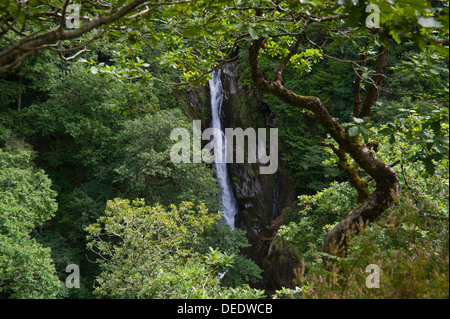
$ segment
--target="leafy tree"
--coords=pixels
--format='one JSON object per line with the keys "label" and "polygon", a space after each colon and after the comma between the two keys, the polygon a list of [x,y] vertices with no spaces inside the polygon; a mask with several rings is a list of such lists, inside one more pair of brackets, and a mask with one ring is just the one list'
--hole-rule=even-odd
{"label": "leafy tree", "polygon": [[[10,72],[16,70],[25,59],[39,50],[52,50],[62,55],[76,51],[75,55],[86,50],[86,45],[99,37],[106,31],[104,28],[121,19],[128,14],[133,13],[138,16],[143,14],[138,10],[145,11],[150,6],[158,6],[159,3],[149,4],[144,8],[145,0],[123,1],[117,1],[111,4],[107,4],[100,1],[94,3],[84,2],[83,7],[84,13],[77,17],[83,22],[80,27],[68,27],[68,21],[74,22],[74,10],[68,6],[75,4],[72,0],[59,1],[50,0],[46,1],[14,1],[2,2],[0,6],[0,14],[2,30],[0,34],[5,49],[0,53],[0,72]],[[69,41],[81,37],[85,37],[81,43]],[[93,17],[97,12],[101,13]]]}
{"label": "leafy tree", "polygon": [[11,136],[9,131],[0,126],[1,131],[0,166],[0,287],[0,293],[13,298],[56,298],[61,291],[61,283],[56,275],[55,268],[51,257],[49,248],[45,248],[36,241],[32,236],[33,231],[36,227],[40,227],[53,216],[57,208],[55,199],[56,194],[51,188],[51,181],[41,169],[37,169],[32,163],[33,155],[29,146]]}
{"label": "leafy tree", "polygon": [[158,111],[159,103],[151,86],[144,84],[136,84],[144,93],[139,96],[139,109],[131,113],[128,105],[134,101],[128,86],[87,72],[78,63],[70,66],[48,82],[46,87],[48,98],[25,108],[15,116],[15,131],[30,140],[38,152],[37,161],[53,179],[53,186],[58,192],[58,210],[48,228],[35,236],[41,244],[52,247],[52,256],[61,277],[66,276],[65,268],[70,262],[79,265],[85,275],[81,279],[81,288],[68,291],[72,297],[90,297],[91,277],[98,271],[97,267],[86,259],[85,236],[84,228],[93,222],[104,212],[106,201],[117,196],[132,199],[139,197],[144,198],[150,203],[177,204],[188,199],[194,202],[204,201],[212,211],[218,209],[218,189],[211,169],[204,164],[173,164],[170,159],[170,150],[174,142],[169,138],[171,130],[176,127],[193,128],[179,109]]}
{"label": "leafy tree", "polygon": [[[76,1],[9,1],[0,5],[0,72],[13,72],[24,64],[18,73],[0,76],[2,123],[30,139],[39,152],[38,161],[52,178],[59,192],[60,214],[57,228],[74,242],[82,235],[81,229],[99,215],[107,198],[144,196],[151,202],[178,203],[187,199],[210,201],[207,206],[214,209],[215,191],[207,168],[199,165],[191,168],[167,162],[167,150],[171,147],[166,135],[161,138],[141,138],[148,133],[153,137],[172,128],[172,123],[183,126],[181,112],[169,110],[174,97],[164,98],[166,85],[204,83],[212,70],[237,57],[237,52],[245,50],[248,63],[248,74],[281,124],[282,136],[288,140],[290,168],[300,176],[308,176],[307,168],[296,162],[304,159],[315,164],[324,158],[318,153],[305,158],[302,150],[322,139],[324,131],[331,139],[321,143],[337,157],[337,166],[346,176],[348,184],[337,184],[313,197],[303,197],[305,205],[321,198],[320,219],[307,216],[282,230],[288,239],[302,231],[306,238],[297,238],[298,244],[313,243],[329,260],[344,260],[347,253],[352,254],[354,237],[386,212],[396,211],[403,221],[407,210],[419,211],[430,203],[428,187],[441,193],[440,181],[430,182],[430,175],[446,171],[440,165],[448,159],[448,109],[445,104],[448,98],[448,1],[371,1],[330,1],[326,0],[286,1],[253,0],[231,1],[192,0],[144,2],[139,0],[82,2],[81,26],[70,29],[66,19],[70,15],[68,6]],[[183,274],[188,266],[201,278],[210,279],[219,265],[224,266],[231,260],[214,249],[209,253],[195,253],[186,265],[174,262],[173,267]],[[36,62],[23,62],[38,51],[49,50],[60,54],[63,59],[72,60],[94,48],[99,49],[98,57],[88,54],[80,61],[89,65],[90,75],[74,66],[60,73],[51,67],[53,56],[35,55]],[[405,148],[391,156],[380,150],[397,142]],[[178,288],[177,277],[168,271],[161,279],[176,282],[174,295],[186,293]],[[433,269],[434,258],[426,253],[418,252],[419,260],[433,261],[425,269]],[[330,224],[319,238],[314,234],[331,214]],[[417,223],[410,234],[423,234],[427,225]],[[380,8],[380,15],[368,22],[368,9]],[[321,130],[303,124],[307,116],[322,126]],[[407,170],[418,172],[418,185],[408,178]],[[26,98],[35,103],[33,91],[37,92],[35,106],[23,110]],[[160,90],[156,95],[148,80],[157,80]],[[305,129],[321,136],[306,140]],[[446,224],[431,224],[442,234]],[[399,95],[411,94],[412,99],[398,100]],[[40,74],[51,80],[39,85]],[[120,296],[114,287],[104,293]],[[337,202],[342,203],[338,214],[333,214]],[[118,111],[127,117],[119,119],[113,111]],[[320,189],[323,185],[311,183],[310,188]],[[413,205],[405,199],[405,193],[412,198]],[[33,76],[26,74],[27,67],[31,67]],[[362,235],[360,247],[367,246]],[[378,234],[395,237],[381,230]],[[386,241],[393,248],[399,243]],[[156,295],[149,289],[146,297]],[[428,245],[428,239],[416,244]],[[378,123],[388,123],[379,130]],[[195,285],[195,278],[185,276]],[[140,118],[137,113],[149,113]]]}
{"label": "leafy tree", "polygon": [[255,283],[261,278],[260,274],[262,271],[254,262],[243,254],[243,249],[250,247],[245,232],[240,229],[231,229],[231,227],[225,223],[221,222],[214,225],[209,229],[205,231],[204,236],[200,237],[198,242],[195,246],[195,250],[202,254],[208,254],[210,247],[214,247],[228,254],[234,255],[232,267],[227,269],[222,269],[221,285],[229,287],[238,287],[245,284],[251,283]]}
{"label": "leafy tree", "polygon": [[[390,126],[386,124],[378,128],[370,128],[372,136],[381,143],[378,156],[386,161],[393,161],[400,158],[400,162],[394,168],[399,176],[402,187],[402,195],[397,205],[387,210],[378,221],[368,227],[362,234],[351,241],[348,256],[339,260],[330,272],[323,272],[321,256],[321,244],[329,228],[340,221],[357,201],[357,194],[348,182],[336,183],[312,196],[304,195],[299,197],[301,208],[300,214],[289,216],[288,224],[280,227],[277,237],[295,247],[303,259],[303,266],[297,272],[296,284],[302,287],[301,291],[290,291],[289,296],[323,298],[448,298],[448,191],[448,157],[435,162],[436,173],[431,175],[421,161],[412,159],[422,148],[417,139],[411,139],[401,131],[385,137],[383,132]],[[368,264],[377,264],[382,271],[380,289],[363,289],[367,275],[364,271]],[[410,121],[416,133],[422,132],[421,120],[429,118],[412,113],[403,119]],[[448,138],[445,124],[442,133]],[[430,133],[430,128],[423,133]]]}
{"label": "leafy tree", "polygon": [[[358,193],[357,206],[338,224],[330,230],[324,240],[323,251],[344,257],[349,240],[362,229],[360,225],[368,225],[395,203],[400,194],[400,186],[398,176],[389,163],[385,163],[376,156],[376,142],[363,138],[359,125],[364,118],[370,117],[380,95],[390,62],[390,50],[398,44],[412,42],[417,53],[415,60],[421,57],[424,64],[430,65],[433,59],[428,58],[434,55],[442,58],[448,56],[448,38],[448,7],[441,3],[428,3],[424,1],[410,1],[408,10],[399,2],[374,1],[382,13],[377,18],[379,23],[376,27],[368,20],[367,5],[364,1],[344,1],[336,3],[332,1],[279,2],[246,0],[238,3],[228,2],[213,3],[201,8],[196,6],[205,2],[182,3],[167,7],[158,19],[163,26],[157,37],[164,39],[165,50],[159,58],[162,64],[182,74],[184,82],[190,83],[205,77],[212,69],[232,58],[237,49],[248,45],[251,78],[257,89],[264,93],[275,97],[318,121],[337,144],[326,143],[322,145],[331,148],[340,159],[338,166],[345,174]],[[354,74],[349,112],[354,120],[348,124],[339,120],[321,96],[307,95],[302,86],[290,87],[284,78],[285,70],[292,69],[297,71],[298,76],[303,76],[311,71],[321,58],[333,60],[351,67]],[[264,56],[277,57],[279,62],[270,72],[263,69]],[[358,56],[343,60],[336,48],[338,43],[344,48],[350,48]],[[157,49],[157,41],[151,41],[154,32],[146,33],[142,28],[138,33],[152,49]],[[369,189],[368,181],[362,174],[368,174],[378,185],[373,191]],[[134,63],[136,72],[140,73],[139,61]],[[173,27],[177,32],[168,32],[168,27]],[[153,21],[147,27],[153,30]],[[133,63],[126,63],[127,67],[133,67]],[[448,90],[448,82],[443,85]]]}
{"label": "leafy tree", "polygon": [[[339,158],[338,167],[347,174],[351,184],[358,192],[358,204],[355,209],[348,213],[343,220],[329,231],[325,237],[323,247],[324,252],[344,256],[346,252],[346,247],[351,237],[361,230],[361,225],[367,225],[373,221],[388,208],[394,204],[400,193],[398,177],[391,167],[376,157],[375,152],[370,150],[371,146],[366,145],[354,131],[345,129],[327,110],[321,100],[316,97],[298,95],[282,85],[282,73],[292,57],[296,55],[301,42],[308,39],[306,27],[298,35],[295,43],[280,64],[275,73],[275,80],[267,80],[265,76],[261,71],[259,64],[259,52],[264,49],[266,38],[260,37],[254,41],[250,49],[250,63],[252,71],[252,77],[257,87],[264,92],[272,94],[289,104],[306,110],[321,123],[331,137],[339,144],[338,148],[332,144],[324,144],[331,147]],[[353,116],[357,118],[371,116],[371,108],[375,103],[379,94],[379,88],[388,64],[389,50],[389,38],[382,34],[380,39],[383,44],[379,46],[377,58],[374,68],[375,73],[370,77],[371,81],[363,100],[359,98],[360,88],[355,89],[355,100]],[[366,181],[361,179],[355,167],[360,167],[378,183],[374,191],[371,195]],[[355,160],[356,165],[349,164],[347,154]],[[334,20],[337,16],[329,16],[320,18]],[[386,30],[389,30],[389,26],[385,25]],[[355,84],[360,81],[357,77]],[[361,32],[357,29],[352,31]]]}
{"label": "leafy tree", "polygon": [[105,216],[99,218],[98,222],[87,227],[89,241],[88,246],[98,255],[102,273],[98,276],[95,291],[96,295],[112,298],[231,298],[249,297],[258,298],[262,292],[245,287],[230,289],[221,287],[217,271],[231,267],[234,254],[229,255],[211,248],[209,253],[202,255],[193,250],[193,246],[198,241],[201,234],[212,227],[221,216],[217,213],[210,213],[202,203],[197,208],[191,202],[184,202],[166,209],[159,205],[151,207],[145,205],[144,200],[136,200],[131,203],[126,200],[116,199],[108,202]]}
{"label": "leafy tree", "polygon": [[170,139],[171,131],[176,128],[185,128],[192,132],[192,127],[180,110],[164,110],[152,115],[148,115],[125,122],[122,130],[117,137],[117,141],[119,150],[114,171],[120,192],[120,196],[128,198],[145,198],[149,203],[172,204],[178,204],[183,201],[204,202],[210,210],[218,210],[219,206],[217,182],[213,176],[213,171],[203,163],[173,163],[170,156],[171,148],[176,142]]}

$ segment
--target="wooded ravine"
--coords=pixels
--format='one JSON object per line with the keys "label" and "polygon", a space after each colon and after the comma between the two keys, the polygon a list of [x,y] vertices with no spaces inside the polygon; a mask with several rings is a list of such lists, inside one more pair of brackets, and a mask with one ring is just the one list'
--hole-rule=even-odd
{"label": "wooded ravine", "polygon": [[0,0],[0,298],[25,299],[204,299],[284,298],[289,299],[449,299],[449,114],[448,110],[449,2],[444,0],[370,0],[194,0],[162,1],[126,0]]}

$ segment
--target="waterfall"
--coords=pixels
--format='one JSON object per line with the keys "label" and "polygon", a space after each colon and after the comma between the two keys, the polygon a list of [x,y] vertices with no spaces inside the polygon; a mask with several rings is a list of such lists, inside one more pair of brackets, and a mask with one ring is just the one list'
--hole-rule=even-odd
{"label": "waterfall", "polygon": [[234,229],[235,220],[235,216],[237,212],[237,203],[234,194],[230,176],[228,172],[226,160],[227,142],[221,122],[221,113],[224,94],[222,83],[220,78],[221,70],[217,70],[212,73],[212,77],[209,81],[211,100],[211,110],[212,116],[211,127],[218,129],[222,133],[220,141],[215,142],[214,153],[219,152],[219,157],[215,157],[221,159],[217,163],[213,163],[218,181],[219,187],[221,190],[220,197],[224,219],[224,221]]}

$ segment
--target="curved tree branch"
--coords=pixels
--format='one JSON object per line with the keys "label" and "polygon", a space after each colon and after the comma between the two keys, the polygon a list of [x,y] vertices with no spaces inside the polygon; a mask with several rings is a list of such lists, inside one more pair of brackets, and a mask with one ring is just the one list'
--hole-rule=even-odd
{"label": "curved tree branch", "polygon": [[370,194],[367,181],[361,179],[358,174],[357,169],[358,165],[350,164],[347,154],[345,152],[338,148],[332,143],[318,143],[321,145],[326,146],[331,148],[338,158],[338,163],[337,165],[339,169],[346,173],[352,186],[357,190],[358,196],[358,205],[364,203]]}
{"label": "curved tree branch", "polygon": [[259,53],[265,39],[259,38],[253,42],[249,49],[249,60],[252,79],[258,89],[263,92],[272,94],[292,106],[311,112],[334,140],[338,143],[340,151],[348,153],[362,169],[366,171],[376,182],[376,190],[344,218],[341,222],[328,232],[323,244],[323,251],[327,253],[342,256],[346,254],[347,246],[351,238],[365,226],[372,222],[382,213],[394,204],[400,194],[400,186],[398,176],[392,168],[377,158],[375,152],[362,142],[359,136],[350,136],[337,120],[331,116],[319,98],[312,96],[302,96],[287,89],[279,82],[266,80],[260,68],[259,61]]}
{"label": "curved tree branch", "polygon": [[108,25],[120,19],[142,7],[145,2],[146,7],[164,6],[181,3],[187,3],[194,0],[185,0],[161,2],[146,2],[146,0],[135,0],[122,7],[115,11],[113,10],[107,14],[94,18],[82,25],[81,27],[73,29],[65,29],[65,13],[69,0],[65,1],[61,16],[58,16],[59,23],[57,27],[53,29],[43,32],[39,31],[26,36],[13,45],[0,52],[0,73],[5,72],[14,72],[20,66],[24,59],[33,54],[39,50],[47,49],[55,43],[59,41],[70,40],[80,37],[87,34],[92,31]]}
{"label": "curved tree branch", "polygon": [[292,57],[296,54],[302,41],[303,41],[303,33],[301,33],[297,38],[297,39],[294,45],[291,49],[288,54],[283,60],[279,66],[276,72],[275,77],[275,81],[280,83],[281,85],[282,79],[282,74],[286,66],[289,62]]}

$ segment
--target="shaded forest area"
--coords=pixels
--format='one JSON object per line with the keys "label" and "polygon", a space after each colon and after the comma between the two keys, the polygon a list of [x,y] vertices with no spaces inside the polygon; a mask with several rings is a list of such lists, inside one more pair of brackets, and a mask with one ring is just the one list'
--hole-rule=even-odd
{"label": "shaded forest area", "polygon": [[[276,1],[262,0],[110,1],[33,0],[0,2],[0,298],[339,298],[449,298],[448,166],[448,1]],[[224,68],[234,62],[237,90],[247,99],[235,107],[235,124],[256,118],[260,127],[278,127],[280,150],[280,174],[286,175],[295,198],[275,215],[242,204],[237,217],[246,226],[233,229],[222,221],[220,195],[213,166],[206,163],[174,163],[171,159],[171,132],[176,128],[192,129],[192,92],[207,92],[211,70]],[[229,164],[235,189],[244,187],[233,164]],[[197,95],[197,102],[209,109],[207,93]],[[210,112],[201,111],[202,126],[208,126]],[[261,187],[264,192],[275,189],[274,178]],[[374,266],[382,274],[372,282]],[[253,167],[248,174],[259,175]]]}

